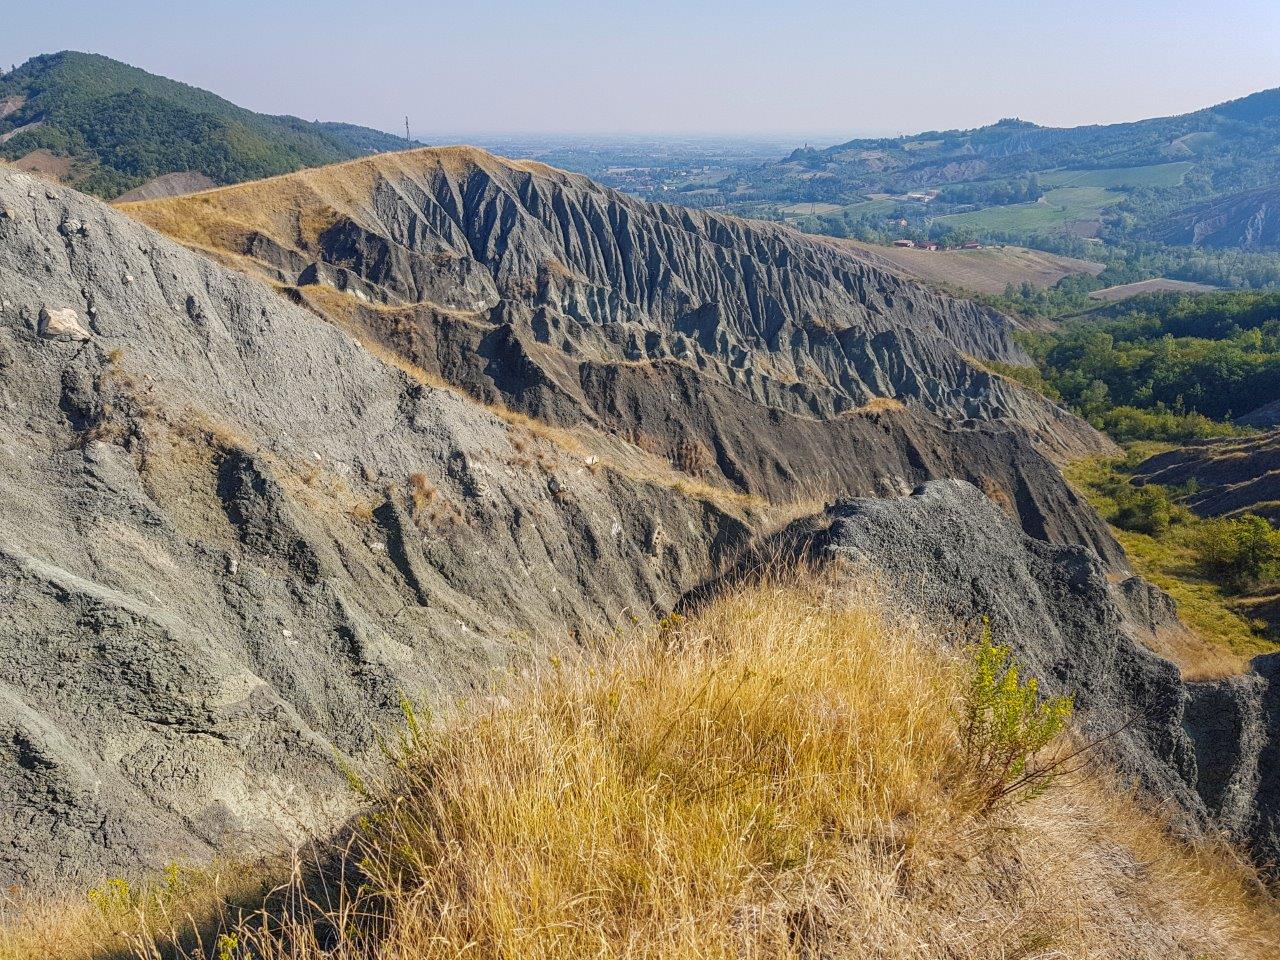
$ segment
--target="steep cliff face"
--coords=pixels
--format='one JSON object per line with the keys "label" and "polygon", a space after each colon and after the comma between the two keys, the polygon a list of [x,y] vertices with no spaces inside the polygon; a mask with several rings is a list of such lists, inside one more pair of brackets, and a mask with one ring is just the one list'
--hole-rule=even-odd
{"label": "steep cliff face", "polygon": [[[321,283],[294,288],[304,307],[88,198],[0,167],[0,873],[6,880],[138,871],[178,858],[266,845],[345,813],[338,757],[357,763],[376,752],[377,728],[396,721],[404,692],[443,702],[483,684],[492,671],[561,643],[662,611],[733,563],[753,540],[834,490],[895,494],[936,476],[972,479],[1034,538],[1089,544],[1116,566],[1124,562],[1109,535],[1030,440],[1037,421],[1013,416],[1019,403],[1084,444],[1088,428],[982,371],[955,347],[943,327],[986,315],[870,272],[862,280],[890,291],[876,309],[841,300],[847,323],[820,351],[755,346],[737,368],[733,343],[796,325],[771,299],[803,285],[778,263],[829,256],[784,234],[718,234],[718,220],[669,230],[667,245],[694,231],[699,257],[735,259],[719,281],[724,297],[747,297],[757,256],[777,261],[756,321],[738,299],[691,357],[625,359],[627,331],[646,329],[642,347],[680,337],[679,289],[705,267],[659,268],[663,290],[633,301],[584,280],[572,289],[616,313],[570,317],[566,296],[531,292],[465,311],[428,303],[380,304],[382,287],[350,273],[349,296]],[[435,247],[437,296],[490,296],[516,283],[523,253],[486,260],[464,251],[520,221],[507,198],[441,221],[440,232],[473,228],[455,255]],[[604,249],[604,239],[564,229],[557,250],[580,272],[615,284],[662,254],[660,243],[638,259],[569,252]],[[244,215],[280,216],[294,253],[338,225],[331,215],[314,224],[305,206],[263,205]],[[784,386],[755,369],[830,359],[830,373]],[[965,348],[1010,357],[998,336],[974,328]],[[439,177],[483,195],[486,181],[442,163]],[[230,225],[192,218],[210,248]],[[389,203],[387,185],[349,198]],[[588,220],[629,217],[623,201]],[[895,385],[904,399],[869,391],[872,382]],[[500,401],[538,415],[533,420],[477,399]],[[334,269],[313,259],[294,276]],[[812,297],[835,296],[813,279]]]}
{"label": "steep cliff face", "polygon": [[[608,381],[627,378],[622,368],[643,369],[657,395],[726,390],[755,407],[760,421],[779,415],[828,421],[888,398],[953,422],[981,420],[1023,431],[1054,455],[1101,450],[1107,442],[1080,421],[981,367],[981,359],[1026,362],[1010,320],[991,310],[916,285],[835,244],[771,225],[641,202],[540,164],[508,162],[476,150],[449,147],[390,155],[174,200],[124,206],[127,212],[189,244],[214,250],[293,289],[319,310],[380,337],[432,370],[444,371],[472,390],[495,390],[517,405],[561,423],[609,416]],[[720,475],[744,489],[769,494],[767,473],[740,464]],[[484,368],[461,369],[478,350],[487,359]],[[695,439],[714,448],[714,436],[706,432]],[[335,301],[333,288],[351,295]]]}
{"label": "steep cliff face", "polygon": [[1154,224],[1148,231],[1153,238],[1168,243],[1222,248],[1273,249],[1280,243],[1280,192],[1274,186],[1222,196],[1191,207]]}
{"label": "steep cliff face", "polygon": [[247,278],[218,267],[82,195],[0,168],[0,876],[8,880],[130,872],[255,844],[273,846],[300,828],[331,822],[347,802],[337,759],[365,757],[405,693],[446,703],[510,661],[536,654],[533,641],[611,629],[670,606],[773,516],[751,500],[697,487],[637,449],[528,427],[386,364],[337,328]]}

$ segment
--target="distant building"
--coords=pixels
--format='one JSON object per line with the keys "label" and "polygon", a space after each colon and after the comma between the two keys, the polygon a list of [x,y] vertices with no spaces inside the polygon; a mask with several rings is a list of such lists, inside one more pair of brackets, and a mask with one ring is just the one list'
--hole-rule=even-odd
{"label": "distant building", "polygon": [[976,241],[969,241],[964,243],[962,249],[970,250],[971,249],[981,249],[981,244]]}
{"label": "distant building", "polygon": [[909,239],[898,239],[893,242],[894,247],[910,248],[914,247],[915,243]]}
{"label": "distant building", "polygon": [[931,241],[922,241],[915,244],[918,249],[932,251],[937,251],[939,248],[939,244]]}

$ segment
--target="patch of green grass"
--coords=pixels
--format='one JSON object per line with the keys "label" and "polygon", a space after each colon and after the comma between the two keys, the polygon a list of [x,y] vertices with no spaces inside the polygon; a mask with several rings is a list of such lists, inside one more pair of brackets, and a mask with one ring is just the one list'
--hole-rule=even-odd
{"label": "patch of green grass", "polygon": [[[1224,585],[1206,577],[1199,569],[1191,542],[1198,525],[1205,522],[1191,515],[1159,537],[1127,530],[1111,525],[1111,530],[1126,551],[1136,572],[1169,594],[1177,602],[1180,616],[1186,624],[1202,638],[1240,655],[1248,656],[1280,649],[1266,634],[1266,624],[1249,614],[1249,598],[1232,595]],[[1150,456],[1170,448],[1167,444],[1142,443],[1132,445],[1124,459],[1089,459],[1077,462],[1065,471],[1068,480],[1109,522],[1115,517],[1118,508],[1115,498],[1107,491],[1118,478],[1127,479],[1130,465],[1135,465]]]}
{"label": "patch of green grass", "polygon": [[1103,209],[1120,201],[1125,196],[1120,192],[1097,186],[1071,186],[1056,188],[1045,193],[1039,201],[1027,203],[988,207],[981,210],[941,217],[940,221],[979,232],[1033,232],[1060,229],[1075,221],[1097,219]]}
{"label": "patch of green grass", "polygon": [[1039,176],[1040,182],[1046,187],[1095,187],[1108,188],[1139,187],[1169,187],[1179,184],[1194,164],[1185,161],[1134,167],[1087,170],[1064,170],[1048,172]]}

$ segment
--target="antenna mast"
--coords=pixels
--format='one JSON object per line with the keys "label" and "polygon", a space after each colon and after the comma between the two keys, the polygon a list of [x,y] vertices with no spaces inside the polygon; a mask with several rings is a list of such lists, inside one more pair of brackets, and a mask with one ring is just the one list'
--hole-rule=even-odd
{"label": "antenna mast", "polygon": [[410,131],[409,119],[406,115],[405,120],[405,140],[408,142],[412,142]]}

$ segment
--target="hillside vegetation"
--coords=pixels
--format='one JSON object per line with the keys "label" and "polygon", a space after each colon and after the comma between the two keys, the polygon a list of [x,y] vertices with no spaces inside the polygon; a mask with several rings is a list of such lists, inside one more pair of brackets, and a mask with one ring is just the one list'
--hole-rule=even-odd
{"label": "hillside vegetation", "polygon": [[103,56],[72,52],[36,57],[0,78],[0,130],[0,159],[18,160],[40,150],[72,161],[66,180],[74,187],[109,199],[163,174],[186,171],[202,174],[220,185],[255,179],[412,145],[399,137],[348,124],[310,122],[289,116],[268,116],[243,109],[207,91],[151,74]]}
{"label": "hillside vegetation", "polygon": [[1131,298],[1113,306],[1097,308],[1054,329],[1024,334],[1024,342],[1036,362],[1037,369],[1002,367],[1001,371],[1059,400],[1117,440],[1182,440],[1228,436],[1241,432],[1231,421],[1280,397],[1280,294],[1244,292],[1196,295],[1156,294]]}
{"label": "hillside vegetation", "polygon": [[[1269,466],[1267,437],[1243,444],[1256,430],[1235,420],[1280,399],[1280,293],[1243,292],[1188,295],[1162,294],[1135,297],[1023,336],[1036,367],[994,365],[1002,372],[1063,403],[1128,448],[1125,458],[1089,458],[1073,466],[1069,477],[1109,522],[1137,571],[1177,599],[1181,615],[1201,638],[1240,657],[1274,649],[1280,569],[1280,537],[1264,519],[1274,514],[1275,493]],[[1179,444],[1189,444],[1182,455],[1232,463],[1231,480],[1201,486],[1193,472],[1169,484],[1153,483],[1148,464],[1163,463]],[[1230,505],[1208,511],[1205,504],[1221,502]]]}
{"label": "hillside vegetation", "polygon": [[[988,637],[960,656],[844,578],[806,572],[733,589],[690,618],[675,617],[574,660],[553,660],[495,697],[433,719],[410,710],[386,779],[355,783],[370,806],[345,849],[347,887],[294,886],[258,913],[227,912],[185,956],[274,960],[428,960],[432,958],[759,958],[882,957],[1264,958],[1280,947],[1276,909],[1225,849],[1181,844],[1067,753],[1068,702],[1044,698]],[[0,942],[0,958],[88,958],[96,945],[141,958],[158,957],[183,916],[179,897],[117,885],[106,885],[85,909],[27,914],[41,926],[10,925]],[[210,911],[206,888],[185,895]]]}
{"label": "hillside vegetation", "polygon": [[1147,457],[1163,448],[1157,444],[1134,444],[1124,458],[1084,460],[1070,467],[1068,477],[1110,523],[1136,571],[1177,600],[1179,614],[1204,645],[1179,651],[1178,659],[1188,676],[1237,673],[1247,659],[1256,654],[1277,652],[1274,601],[1280,575],[1280,534],[1262,517],[1246,512],[1231,518],[1200,518],[1184,504],[1190,492],[1147,482],[1134,483],[1134,474]]}

